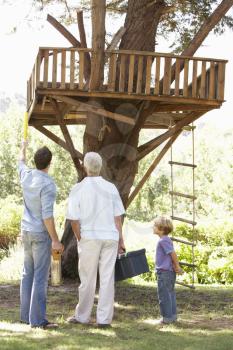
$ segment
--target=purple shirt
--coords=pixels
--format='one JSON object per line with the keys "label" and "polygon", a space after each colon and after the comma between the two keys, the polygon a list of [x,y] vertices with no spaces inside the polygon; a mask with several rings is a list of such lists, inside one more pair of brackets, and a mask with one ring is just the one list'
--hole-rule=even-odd
{"label": "purple shirt", "polygon": [[167,236],[162,236],[159,240],[157,244],[156,250],[155,261],[156,267],[156,271],[160,271],[162,270],[169,271],[173,271],[172,259],[170,255],[170,253],[174,251],[173,243],[171,239]]}

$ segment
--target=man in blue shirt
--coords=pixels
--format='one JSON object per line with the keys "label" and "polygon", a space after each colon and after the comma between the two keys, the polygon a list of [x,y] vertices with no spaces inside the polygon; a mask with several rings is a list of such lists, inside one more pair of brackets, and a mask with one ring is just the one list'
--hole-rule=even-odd
{"label": "man in blue shirt", "polygon": [[52,154],[47,147],[42,147],[35,153],[34,158],[36,169],[31,169],[26,166],[26,150],[27,142],[23,141],[20,153],[19,162],[19,169],[20,181],[23,192],[24,206],[24,210],[21,225],[21,234],[24,250],[24,264],[20,290],[20,316],[21,322],[32,325],[30,327],[39,327],[47,329],[52,328],[56,328],[57,324],[48,322],[46,315],[46,302],[48,281],[51,257],[51,248],[63,252],[63,246],[59,241],[55,227],[53,215],[53,208],[56,196],[56,187],[54,181],[48,174],[48,172],[52,158]]}

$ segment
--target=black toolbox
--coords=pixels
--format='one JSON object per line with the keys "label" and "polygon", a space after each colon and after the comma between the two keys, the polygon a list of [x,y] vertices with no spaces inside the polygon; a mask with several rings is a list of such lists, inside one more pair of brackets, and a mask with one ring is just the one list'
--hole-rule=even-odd
{"label": "black toolbox", "polygon": [[145,252],[146,252],[147,251],[144,249],[139,250],[125,253],[118,256],[116,261],[115,270],[115,281],[119,281],[127,279],[144,273],[149,272],[149,268],[146,257]]}

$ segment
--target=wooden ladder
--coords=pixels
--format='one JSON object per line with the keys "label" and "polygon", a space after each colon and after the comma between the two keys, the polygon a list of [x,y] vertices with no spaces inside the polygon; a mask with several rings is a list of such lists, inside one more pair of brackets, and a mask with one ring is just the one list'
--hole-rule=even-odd
{"label": "wooden ladder", "polygon": [[[192,240],[190,241],[174,237],[170,238],[175,242],[178,242],[179,244],[183,244],[191,246],[192,252],[192,263],[180,262],[180,266],[185,266],[191,268],[192,274],[192,284],[188,284],[180,281],[176,281],[177,284],[193,289],[195,289],[194,282],[194,275],[196,266],[195,263],[194,249],[196,245],[195,232],[195,227],[197,223],[195,220],[195,201],[197,198],[195,195],[195,170],[197,166],[194,163],[194,134],[195,126],[193,125],[187,126],[183,129],[186,131],[191,132],[192,142],[192,163],[188,163],[173,161],[173,149],[171,146],[171,161],[169,161],[171,168],[171,191],[169,192],[171,197],[171,220],[178,221],[186,223],[192,226]],[[182,192],[174,191],[174,166],[185,167],[190,168],[192,175],[192,189],[191,193],[187,194]],[[189,199],[192,203],[192,220],[177,216],[174,213],[174,198],[177,197]]]}

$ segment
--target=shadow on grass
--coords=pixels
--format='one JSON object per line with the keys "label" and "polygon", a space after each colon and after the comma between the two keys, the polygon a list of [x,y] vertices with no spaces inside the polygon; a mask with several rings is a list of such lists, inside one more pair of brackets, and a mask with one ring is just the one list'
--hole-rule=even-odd
{"label": "shadow on grass", "polygon": [[[177,288],[177,302],[181,321],[176,324],[163,327],[155,326],[154,320],[159,317],[156,289],[150,285],[134,285],[123,282],[116,285],[116,304],[113,325],[111,329],[99,329],[95,326],[71,325],[66,324],[64,320],[73,313],[77,300],[78,284],[66,282],[62,287],[49,287],[48,306],[48,315],[50,320],[58,321],[60,328],[55,331],[46,331],[39,329],[32,329],[28,326],[18,323],[19,305],[19,286],[15,285],[0,286],[1,309],[0,314],[0,350],[17,349],[24,350],[53,349],[58,350],[89,349],[138,350],[148,350],[157,348],[161,350],[180,350],[184,349],[193,350],[232,350],[233,338],[233,312],[231,306],[233,302],[232,288],[198,288],[194,291],[181,288]],[[93,315],[95,317],[95,307]]]}

